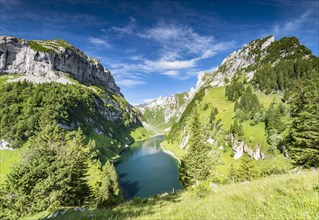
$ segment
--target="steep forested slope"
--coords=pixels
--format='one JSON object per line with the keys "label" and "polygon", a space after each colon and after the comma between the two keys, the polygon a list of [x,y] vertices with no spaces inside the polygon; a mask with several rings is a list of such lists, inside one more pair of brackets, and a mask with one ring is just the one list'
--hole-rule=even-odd
{"label": "steep forested slope", "polygon": [[1,213],[0,218],[17,218],[32,213],[64,206],[77,206],[85,204],[91,206],[108,206],[122,201],[121,193],[114,168],[110,161],[119,154],[123,147],[134,140],[135,132],[138,128],[140,133],[144,132],[136,111],[124,98],[109,71],[102,66],[98,60],[90,58],[78,49],[63,40],[31,41],[5,36],[0,38],[0,133],[1,155],[1,197],[0,201]]}
{"label": "steep forested slope", "polygon": [[[289,166],[288,147],[287,137],[292,119],[291,102],[298,93],[299,86],[303,81],[314,78],[319,75],[318,58],[312,55],[310,51],[302,45],[293,37],[282,39],[276,42],[271,36],[264,39],[255,40],[227,57],[216,71],[201,77],[201,82],[197,82],[198,88],[196,93],[185,109],[177,123],[172,126],[163,147],[173,152],[180,158],[188,151],[190,140],[194,132],[191,128],[191,122],[194,114],[198,114],[202,129],[201,137],[210,149],[218,154],[212,154],[212,158],[220,157],[220,162],[215,165],[215,171],[218,178],[223,181],[230,171],[232,163],[237,169],[241,160],[237,160],[247,153],[252,158],[260,161],[254,165],[260,169],[259,173],[269,173],[271,169],[271,163],[279,170],[286,170]],[[316,80],[310,80],[314,85]],[[288,159],[284,159],[282,152]],[[266,164],[270,165],[268,169]]]}

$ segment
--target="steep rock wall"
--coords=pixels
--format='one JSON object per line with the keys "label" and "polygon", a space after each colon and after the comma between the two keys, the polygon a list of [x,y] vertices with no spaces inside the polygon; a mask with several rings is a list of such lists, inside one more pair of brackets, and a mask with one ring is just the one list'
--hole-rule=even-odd
{"label": "steep rock wall", "polygon": [[61,43],[61,40],[43,41],[30,41],[24,40],[14,37],[4,36],[0,36],[0,73],[15,74],[19,74],[42,77],[54,80],[57,80],[65,76],[69,76],[86,85],[96,85],[120,96],[120,88],[115,83],[114,79],[109,70],[103,67],[97,59],[91,59],[79,50],[66,42]]}

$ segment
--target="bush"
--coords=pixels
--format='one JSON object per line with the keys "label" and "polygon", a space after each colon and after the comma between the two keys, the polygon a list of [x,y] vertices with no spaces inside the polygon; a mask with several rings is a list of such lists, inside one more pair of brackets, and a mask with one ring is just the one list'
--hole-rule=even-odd
{"label": "bush", "polygon": [[194,196],[197,197],[203,198],[204,197],[210,194],[214,193],[214,190],[212,186],[207,182],[201,182],[197,185],[195,185],[191,187],[191,191]]}

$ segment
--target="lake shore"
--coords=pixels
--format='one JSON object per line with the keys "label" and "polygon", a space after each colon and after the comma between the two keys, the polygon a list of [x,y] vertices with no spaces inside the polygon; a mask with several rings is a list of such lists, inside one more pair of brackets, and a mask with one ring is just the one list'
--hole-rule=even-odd
{"label": "lake shore", "polygon": [[177,160],[178,160],[179,163],[181,163],[180,157],[179,159],[172,151],[166,150],[163,146],[161,142],[160,146],[164,153],[165,152],[167,154],[171,155],[173,157]]}

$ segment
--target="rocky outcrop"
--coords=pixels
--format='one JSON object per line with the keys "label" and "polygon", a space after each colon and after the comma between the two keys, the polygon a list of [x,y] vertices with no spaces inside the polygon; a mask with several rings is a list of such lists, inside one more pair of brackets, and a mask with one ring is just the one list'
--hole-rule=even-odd
{"label": "rocky outcrop", "polygon": [[13,150],[15,149],[8,147],[10,146],[9,142],[2,140],[0,140],[0,150]]}
{"label": "rocky outcrop", "polygon": [[119,87],[115,83],[114,79],[109,70],[103,67],[97,59],[91,59],[78,49],[66,42],[61,40],[39,41],[30,41],[24,40],[14,37],[4,36],[0,36],[0,72],[10,74],[19,74],[36,77],[40,77],[56,81],[62,80],[64,83],[68,76],[88,86],[94,85],[99,86],[109,91],[118,95],[121,95]]}
{"label": "rocky outcrop", "polygon": [[[262,39],[255,40],[251,42],[247,45],[245,45],[240,49],[232,53],[223,60],[218,69],[210,73],[202,74],[198,76],[198,80],[196,86],[193,90],[197,92],[204,86],[209,85],[213,87],[225,86],[225,79],[231,80],[237,72],[248,67],[253,64],[258,60],[266,55],[267,55],[267,47],[271,45],[275,41],[274,36],[269,36]],[[245,73],[250,80],[253,76],[255,71],[249,71]]]}
{"label": "rocky outcrop", "polygon": [[[144,119],[149,123],[156,127],[160,125],[160,127],[168,129],[172,124],[172,123],[177,121],[178,119],[182,114],[186,107],[189,102],[189,94],[187,93],[182,93],[180,94],[173,94],[172,96],[166,97],[161,96],[158,98],[148,103],[137,106],[138,109],[140,110],[143,115],[144,113]],[[163,120],[152,120],[155,118],[159,118],[157,119],[163,118]],[[153,118],[150,119],[146,117],[148,117],[148,116]]]}
{"label": "rocky outcrop", "polygon": [[228,138],[228,144],[231,145],[234,152],[234,159],[239,159],[245,153],[249,154],[252,158],[256,160],[263,159],[265,158],[265,154],[261,152],[260,147],[260,145],[257,145],[252,148],[249,147],[244,141],[236,139],[234,135],[229,135]]}

